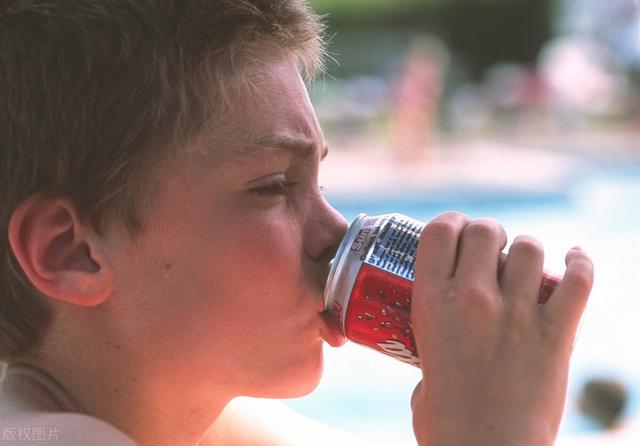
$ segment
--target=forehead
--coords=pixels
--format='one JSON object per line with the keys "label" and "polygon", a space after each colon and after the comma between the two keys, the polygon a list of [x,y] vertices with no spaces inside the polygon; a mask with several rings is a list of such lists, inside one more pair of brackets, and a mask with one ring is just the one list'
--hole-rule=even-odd
{"label": "forehead", "polygon": [[213,122],[209,130],[205,132],[197,149],[199,154],[217,162],[231,161],[247,156],[254,157],[262,153],[269,154],[281,150],[263,150],[264,148],[280,149],[284,152],[306,156],[318,147],[322,148],[324,143],[322,134],[305,86],[293,59],[282,59],[277,62],[269,64],[263,64],[247,73],[247,79],[231,98],[230,109]]}

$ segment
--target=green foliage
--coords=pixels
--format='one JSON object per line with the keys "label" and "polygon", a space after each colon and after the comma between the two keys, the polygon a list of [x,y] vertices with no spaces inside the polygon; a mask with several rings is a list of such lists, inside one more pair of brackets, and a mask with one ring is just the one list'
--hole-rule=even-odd
{"label": "green foliage", "polygon": [[328,13],[340,16],[347,15],[355,15],[354,20],[358,15],[365,16],[381,16],[389,14],[393,16],[403,15],[411,12],[417,12],[436,9],[445,8],[452,6],[476,6],[484,5],[496,7],[504,6],[508,7],[513,4],[530,5],[528,6],[554,3],[557,0],[309,0],[310,4],[320,13]]}
{"label": "green foliage", "polygon": [[448,0],[311,0],[310,3],[318,13],[328,13],[339,18],[345,18],[349,17],[355,20],[359,18],[392,16],[402,16],[411,12],[428,10]]}
{"label": "green foliage", "polygon": [[441,20],[443,15],[464,13],[465,10],[488,10],[497,12],[522,8],[529,10],[547,10],[559,0],[308,0],[311,6],[320,14],[328,14],[329,24],[352,24],[353,26],[369,24],[404,23],[423,23]]}

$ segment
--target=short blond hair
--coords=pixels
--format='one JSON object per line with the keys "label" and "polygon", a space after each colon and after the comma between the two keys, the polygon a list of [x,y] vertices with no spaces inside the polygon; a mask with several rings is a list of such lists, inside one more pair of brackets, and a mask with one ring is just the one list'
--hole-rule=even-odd
{"label": "short blond hair", "polygon": [[133,234],[144,226],[136,210],[139,200],[148,184],[149,174],[156,162],[197,134],[219,113],[225,100],[225,84],[250,64],[269,62],[269,50],[276,49],[295,55],[307,80],[322,68],[322,22],[302,0],[18,0],[0,2],[0,250],[0,360],[13,361],[37,349],[52,318],[45,301],[27,280],[8,244],[8,222],[15,208],[32,195],[47,198],[64,197],[72,202],[82,217],[99,231],[106,218],[121,218]]}

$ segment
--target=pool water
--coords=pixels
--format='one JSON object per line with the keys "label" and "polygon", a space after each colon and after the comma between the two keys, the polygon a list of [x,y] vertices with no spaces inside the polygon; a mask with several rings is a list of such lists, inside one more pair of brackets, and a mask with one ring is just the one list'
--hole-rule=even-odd
{"label": "pool water", "polygon": [[[582,168],[558,190],[550,192],[479,191],[462,187],[436,193],[418,193],[379,201],[328,196],[330,202],[351,221],[360,211],[372,215],[390,212],[399,212],[426,221],[446,210],[459,210],[472,217],[492,217],[502,221],[511,241],[515,235],[523,233],[536,236],[545,244],[545,269],[561,274],[564,268],[564,256],[567,250],[576,245],[582,246],[593,257],[596,268],[596,280],[574,350],[566,410],[561,429],[561,435],[587,431],[594,428],[576,409],[577,394],[586,379],[597,375],[618,378],[629,387],[631,398],[628,415],[640,415],[640,406],[637,395],[640,390],[640,354],[634,343],[640,338],[640,170],[640,163],[599,164],[587,169]],[[420,370],[368,349],[350,343],[339,349],[326,348],[325,375],[317,390],[308,397],[286,401],[287,405],[308,416],[369,440],[373,444],[415,445],[411,424],[410,399],[414,387],[420,379]]]}

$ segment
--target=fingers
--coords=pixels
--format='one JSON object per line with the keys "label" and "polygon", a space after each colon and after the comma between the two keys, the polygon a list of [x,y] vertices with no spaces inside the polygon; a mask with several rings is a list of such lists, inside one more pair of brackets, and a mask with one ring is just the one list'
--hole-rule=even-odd
{"label": "fingers", "polygon": [[466,215],[455,212],[447,212],[440,215],[426,225],[422,232],[418,248],[415,270],[416,276],[422,278],[429,283],[435,283],[451,278],[455,271],[459,237],[463,229],[470,221]]}
{"label": "fingers", "polygon": [[457,269],[455,274],[461,281],[471,284],[484,284],[490,281],[497,284],[497,275],[500,252],[506,244],[507,238],[506,233],[502,227],[497,221],[490,219],[477,219],[467,225],[464,229],[461,238]]}
{"label": "fingers", "polygon": [[[472,221],[464,214],[449,212],[440,215],[424,228],[419,242],[416,264],[416,281],[414,285],[415,297],[412,318],[415,330],[420,331],[421,324],[415,322],[432,311],[429,296],[451,295],[451,291],[464,294],[464,290],[499,296],[510,302],[514,309],[528,306],[552,325],[560,337],[573,339],[593,283],[593,265],[588,256],[578,248],[569,252],[566,259],[567,269],[564,277],[547,303],[538,311],[538,297],[543,274],[544,256],[543,247],[537,239],[527,236],[520,236],[515,239],[506,258],[500,279],[498,281],[498,268],[501,252],[507,241],[506,233],[499,223],[490,219],[480,219]],[[451,278],[457,284],[452,286]]]}
{"label": "fingers", "polygon": [[565,260],[566,266],[565,275],[548,301],[543,307],[548,319],[557,326],[563,325],[567,331],[559,330],[559,336],[568,337],[572,340],[576,332],[593,284],[594,272],[593,263],[586,253],[579,248],[574,248],[568,252]]}
{"label": "fingers", "polygon": [[544,252],[542,244],[536,239],[527,235],[522,235],[515,238],[511,245],[503,268],[500,283],[504,298],[510,298],[515,304],[532,305],[537,302],[538,296],[544,265]]}
{"label": "fingers", "polygon": [[464,214],[453,212],[447,212],[438,216],[423,228],[417,250],[415,268],[415,279],[412,296],[411,322],[418,352],[421,357],[427,357],[429,333],[434,329],[434,315],[439,314],[442,318],[446,310],[438,312],[437,308],[443,304],[449,282],[455,271],[459,240],[461,233],[470,220]]}

